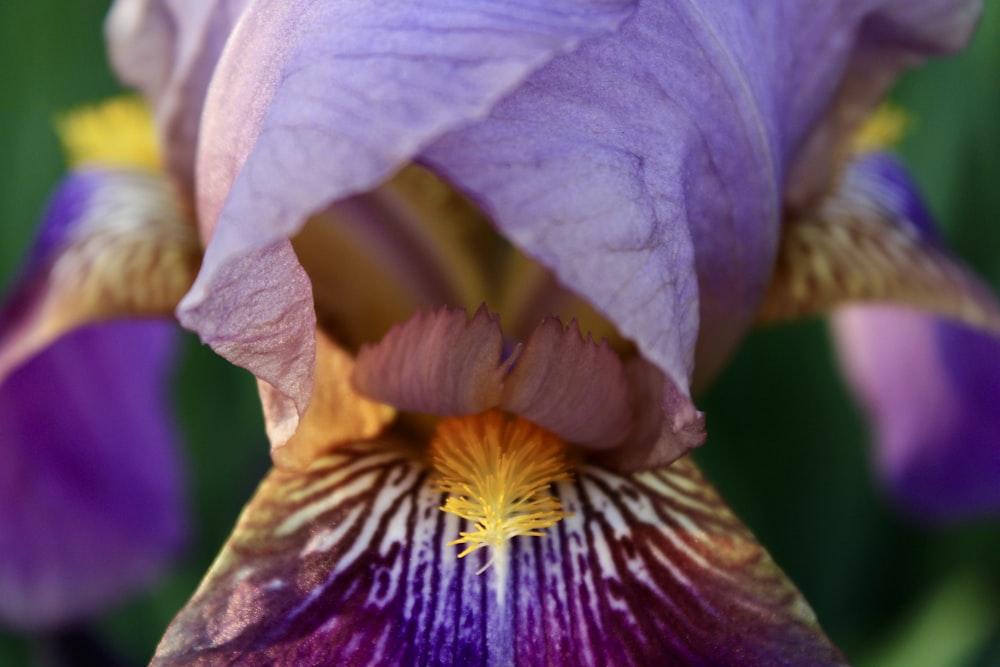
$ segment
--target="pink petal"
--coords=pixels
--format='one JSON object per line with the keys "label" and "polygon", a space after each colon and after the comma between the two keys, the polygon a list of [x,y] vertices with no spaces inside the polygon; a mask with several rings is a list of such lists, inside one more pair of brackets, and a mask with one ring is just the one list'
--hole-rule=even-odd
{"label": "pink petal", "polygon": [[523,417],[571,442],[599,449],[609,448],[622,442],[630,430],[633,410],[644,406],[629,403],[629,389],[621,362],[615,352],[604,342],[598,346],[589,336],[585,341],[575,319],[566,328],[558,318],[548,318],[537,327],[527,340],[505,384],[499,407]]}
{"label": "pink petal", "polygon": [[141,90],[154,109],[159,126],[166,167],[181,188],[183,196],[189,201],[194,200],[194,173],[195,155],[205,94],[224,45],[249,0],[130,0],[115,2],[106,20],[105,29],[110,60],[121,80]]}
{"label": "pink petal", "polygon": [[503,338],[498,319],[488,313],[484,305],[468,322],[465,309],[444,309],[434,312],[420,311],[404,324],[394,327],[379,344],[364,346],[358,355],[352,381],[357,391],[366,397],[389,404],[401,410],[445,416],[478,413],[500,404],[503,380],[509,364],[502,364]]}
{"label": "pink petal", "polygon": [[633,405],[640,406],[636,413],[636,422],[628,439],[622,446],[601,457],[603,464],[623,472],[635,472],[669,464],[689,451],[703,444],[707,437],[704,413],[697,410],[691,399],[682,392],[653,365],[641,359],[633,359],[626,368]]}

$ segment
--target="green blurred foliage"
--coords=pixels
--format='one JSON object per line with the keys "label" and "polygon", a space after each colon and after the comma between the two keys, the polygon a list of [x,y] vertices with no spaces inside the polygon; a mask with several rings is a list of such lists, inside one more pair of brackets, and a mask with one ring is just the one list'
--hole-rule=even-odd
{"label": "green blurred foliage", "polygon": [[[735,508],[805,593],[828,632],[858,664],[868,667],[924,664],[982,666],[1000,664],[1000,520],[934,531],[909,522],[881,494],[869,463],[865,427],[840,381],[824,324],[817,321],[753,334],[733,364],[700,403],[709,414],[711,439],[697,457]],[[0,281],[9,283],[27,246],[48,191],[64,170],[51,119],[60,111],[108,96],[119,89],[105,62],[99,30],[108,2],[101,0],[38,0],[0,3],[0,62],[5,73],[0,111]],[[176,384],[176,405],[188,446],[192,540],[187,556],[159,587],[99,622],[97,633],[131,662],[147,660],[167,623],[197,585],[268,463],[255,385],[249,375],[226,364],[188,337]],[[903,79],[894,97],[912,116],[911,132],[900,147],[956,249],[1000,289],[1000,189],[994,184],[1000,173],[1000,6],[991,4],[973,46],[958,58],[935,62]],[[0,633],[0,665],[30,664],[43,640]]]}

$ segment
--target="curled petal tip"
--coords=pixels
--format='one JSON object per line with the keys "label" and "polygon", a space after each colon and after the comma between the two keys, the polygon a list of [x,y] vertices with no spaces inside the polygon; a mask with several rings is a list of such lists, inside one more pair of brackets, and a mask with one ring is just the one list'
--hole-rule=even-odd
{"label": "curled petal tip", "polygon": [[273,460],[277,467],[288,470],[303,469],[324,452],[344,443],[375,437],[395,416],[395,410],[390,406],[366,399],[355,392],[351,380],[355,364],[351,357],[328,338],[324,332],[316,330],[316,366],[311,400],[305,414],[300,418],[293,402],[265,382],[258,380],[268,435],[271,441]]}

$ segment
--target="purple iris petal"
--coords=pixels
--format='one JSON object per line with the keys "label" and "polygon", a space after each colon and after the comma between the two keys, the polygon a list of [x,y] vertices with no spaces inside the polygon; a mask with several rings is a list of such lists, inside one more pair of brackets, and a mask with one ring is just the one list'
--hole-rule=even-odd
{"label": "purple iris petal", "polygon": [[108,177],[104,171],[88,169],[74,171],[67,174],[48,202],[45,213],[28,261],[28,272],[38,264],[51,260],[53,254],[63,247],[74,234],[75,230],[88,216],[94,194],[107,184]]}
{"label": "purple iris petal", "polygon": [[[898,502],[917,515],[937,521],[984,514],[1000,507],[1000,342],[997,338],[925,313],[888,306],[852,306],[839,310],[834,317],[836,340],[847,376],[872,420],[878,448],[877,464]],[[901,164],[886,154],[872,154],[856,160],[847,174],[844,187],[852,191],[854,205],[873,207],[881,215],[908,225],[914,234],[936,241],[939,236],[931,216]]]}
{"label": "purple iris petal", "polygon": [[726,4],[628,2],[510,3],[349,3],[302,1],[249,4],[223,54],[208,91],[198,157],[198,206],[206,236],[214,230],[202,273],[178,312],[182,321],[228,358],[250,369],[304,408],[308,400],[313,321],[306,278],[285,238],[299,231],[307,216],[344,197],[370,189],[409,159],[425,159],[475,195],[512,239],[605,313],[686,395],[698,341],[698,374],[713,375],[749,325],[769,276],[784,197],[813,196],[829,181],[835,145],[883,92],[899,69],[923,55],[954,49],[969,33],[979,2],[929,0],[904,4],[866,0],[821,5],[799,1]]}
{"label": "purple iris petal", "polygon": [[893,307],[860,306],[843,309],[835,315],[835,330],[846,373],[871,418],[878,447],[877,463],[897,501],[915,514],[934,520],[947,520],[996,512],[1000,503],[1000,340],[932,316]]}
{"label": "purple iris petal", "polygon": [[428,470],[398,443],[368,442],[342,447],[301,474],[273,472],[264,482],[202,586],[167,631],[152,663],[157,666],[346,664],[511,666],[674,665],[816,666],[845,664],[842,654],[825,637],[799,594],[686,458],[657,471],[626,477],[584,465],[572,481],[556,483],[554,491],[571,515],[537,537],[515,537],[510,543],[505,571],[497,564],[476,575],[488,559],[485,549],[458,559],[459,547],[444,546],[469,524],[439,510],[445,498],[433,488]]}
{"label": "purple iris petal", "polygon": [[165,164],[187,199],[193,199],[195,154],[204,99],[215,65],[228,37],[249,0],[134,0],[115,3],[106,21],[109,56],[121,80],[141,90],[155,108],[160,130]]}
{"label": "purple iris petal", "polygon": [[875,208],[883,217],[887,217],[906,225],[922,238],[937,242],[940,236],[929,210],[917,191],[913,181],[903,164],[890,153],[875,152],[862,155],[852,161],[844,174],[843,191],[850,193],[846,196],[858,204]]}
{"label": "purple iris petal", "polygon": [[165,384],[176,337],[171,324],[155,321],[125,321],[82,328],[68,334],[12,372],[0,385],[0,545],[0,616],[6,624],[28,628],[61,624],[97,611],[146,585],[177,552],[185,535],[177,440],[171,423]]}
{"label": "purple iris petal", "polygon": [[68,174],[52,197],[24,269],[0,309],[0,380],[59,336],[83,324],[120,317],[170,315],[192,281],[200,263],[201,251],[194,228],[183,216],[173,187],[163,175],[144,169],[84,167]]}
{"label": "purple iris petal", "polygon": [[[301,0],[273,5],[253,4],[244,16],[213,79],[204,115],[199,160],[198,205],[203,227],[215,230],[206,254],[205,269],[179,310],[181,321],[227,357],[249,369],[296,401],[301,412],[308,400],[314,320],[307,280],[285,238],[297,232],[307,217],[336,200],[374,187],[441,134],[485,115],[496,102],[550,58],[592,36],[613,29],[630,11],[633,3],[571,0],[514,6],[507,2],[333,3]],[[268,291],[281,284],[299,291],[276,299]],[[281,323],[270,336],[256,322]]]}

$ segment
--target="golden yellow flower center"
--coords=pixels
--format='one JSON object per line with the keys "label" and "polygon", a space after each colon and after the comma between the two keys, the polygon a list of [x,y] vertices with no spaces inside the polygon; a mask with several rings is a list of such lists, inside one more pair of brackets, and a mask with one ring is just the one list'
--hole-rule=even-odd
{"label": "golden yellow flower center", "polygon": [[441,509],[474,523],[475,530],[460,533],[460,537],[448,545],[468,545],[458,556],[463,557],[483,547],[491,547],[491,559],[480,573],[505,554],[506,543],[515,536],[543,536],[543,531],[568,515],[549,490],[553,483],[571,479],[566,444],[558,437],[524,419],[511,417],[499,411],[494,410],[477,415],[447,418],[439,422],[430,449],[433,466],[438,473],[437,488],[450,495]]}
{"label": "golden yellow flower center", "polygon": [[151,170],[161,170],[161,161],[151,114],[147,106],[140,100],[132,96],[119,96],[97,104],[73,110],[57,119],[56,124],[70,167],[74,168],[84,165],[96,165],[108,167],[144,168]]}

